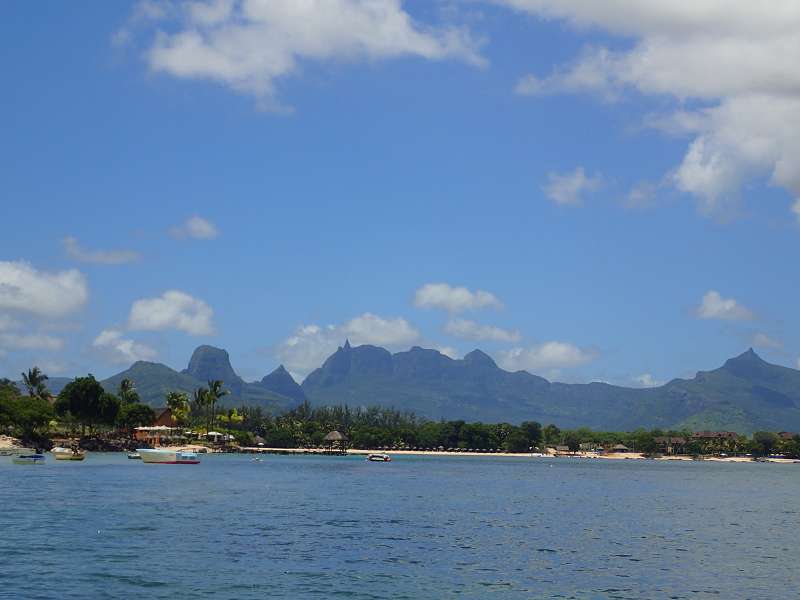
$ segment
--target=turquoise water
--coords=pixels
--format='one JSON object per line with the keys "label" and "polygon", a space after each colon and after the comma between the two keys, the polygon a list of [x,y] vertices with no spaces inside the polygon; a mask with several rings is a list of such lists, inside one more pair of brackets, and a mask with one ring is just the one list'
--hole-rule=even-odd
{"label": "turquoise water", "polygon": [[7,598],[645,598],[797,598],[800,509],[800,465],[697,463],[482,457],[400,457],[389,463],[369,463],[358,457],[266,457],[260,464],[243,455],[209,456],[198,466],[145,465],[119,454],[90,454],[84,463],[49,462],[44,466],[22,467],[0,458],[0,597]]}

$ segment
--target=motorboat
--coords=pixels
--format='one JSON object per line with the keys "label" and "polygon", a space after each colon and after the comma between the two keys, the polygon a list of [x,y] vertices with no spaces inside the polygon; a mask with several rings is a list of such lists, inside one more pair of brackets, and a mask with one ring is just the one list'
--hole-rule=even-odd
{"label": "motorboat", "polygon": [[367,457],[367,461],[376,462],[390,462],[391,458],[388,454],[382,453],[370,453]]}
{"label": "motorboat", "polygon": [[50,450],[56,460],[81,461],[85,459],[86,453],[77,449],[61,447],[55,447]]}
{"label": "motorboat", "polygon": [[137,449],[136,452],[140,455],[141,459],[144,463],[161,464],[198,464],[200,460],[197,453],[177,450],[157,449]]}
{"label": "motorboat", "polygon": [[141,456],[138,452],[134,451],[127,453],[127,457],[128,459],[137,460],[141,460]]}
{"label": "motorboat", "polygon": [[13,463],[19,465],[30,465],[45,464],[45,454],[34,453],[36,454],[22,454],[15,456],[12,460]]}

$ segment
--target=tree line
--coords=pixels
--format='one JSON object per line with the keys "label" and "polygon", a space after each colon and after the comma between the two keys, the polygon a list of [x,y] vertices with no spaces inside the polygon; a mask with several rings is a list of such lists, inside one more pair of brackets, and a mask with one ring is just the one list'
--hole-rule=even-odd
{"label": "tree line", "polygon": [[[268,414],[258,407],[220,408],[220,402],[229,393],[221,380],[212,380],[190,394],[173,390],[164,397],[176,426],[210,431],[218,427],[232,434],[241,445],[254,445],[258,436],[266,446],[280,448],[321,446],[325,435],[334,429],[345,433],[354,448],[406,448],[523,451],[563,445],[573,452],[585,447],[606,447],[622,444],[635,451],[650,454],[660,451],[659,437],[684,438],[683,452],[690,454],[743,454],[764,455],[779,453],[800,459],[800,436],[786,440],[771,432],[755,432],[752,437],[741,436],[715,439],[697,439],[687,430],[638,430],[631,432],[605,432],[582,428],[561,430],[556,425],[527,421],[520,424],[467,422],[463,420],[434,421],[420,418],[411,412],[382,407],[352,408],[345,405],[313,407],[307,400],[295,408],[276,415]],[[111,430],[132,436],[135,427],[151,425],[156,417],[151,407],[142,403],[132,380],[123,379],[115,393],[107,392],[92,375],[74,378],[54,399],[47,388],[47,377],[37,366],[21,374],[26,395],[9,379],[0,379],[0,430],[34,441],[45,437],[54,427],[67,428],[82,435]]]}

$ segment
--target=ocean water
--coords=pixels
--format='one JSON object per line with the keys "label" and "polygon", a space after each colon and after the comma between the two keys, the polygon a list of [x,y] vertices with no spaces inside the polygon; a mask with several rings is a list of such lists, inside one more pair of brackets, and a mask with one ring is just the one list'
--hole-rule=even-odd
{"label": "ocean water", "polygon": [[19,599],[52,598],[352,598],[356,599],[401,598],[797,598],[800,594],[800,465],[741,464],[486,457],[399,457],[390,463],[369,463],[359,457],[267,456],[259,463],[244,455],[209,456],[198,466],[146,465],[120,454],[90,454],[84,463],[49,462],[44,466],[22,467],[0,457],[0,597]]}

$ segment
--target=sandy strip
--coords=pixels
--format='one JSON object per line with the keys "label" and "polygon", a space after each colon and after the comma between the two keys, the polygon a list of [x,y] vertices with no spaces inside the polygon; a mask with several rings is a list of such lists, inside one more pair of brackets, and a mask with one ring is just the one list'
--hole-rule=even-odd
{"label": "sandy strip", "polygon": [[[468,457],[489,457],[540,458],[577,459],[631,460],[647,460],[649,459],[640,453],[611,453],[601,454],[582,452],[566,455],[556,455],[553,451],[545,455],[536,453],[511,453],[503,452],[491,453],[439,451],[399,450],[374,450],[348,449],[348,455],[386,454],[390,455]],[[301,454],[323,454],[326,452],[321,449],[249,447],[242,447],[240,451],[250,453]],[[705,457],[701,460],[712,462],[727,462],[731,463],[754,462],[752,458],[744,457]],[[668,461],[697,461],[689,455],[676,455],[674,456],[663,456],[649,460]],[[767,462],[787,464],[795,464],[800,462],[793,459],[786,459],[770,458]]]}

